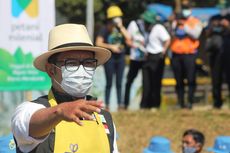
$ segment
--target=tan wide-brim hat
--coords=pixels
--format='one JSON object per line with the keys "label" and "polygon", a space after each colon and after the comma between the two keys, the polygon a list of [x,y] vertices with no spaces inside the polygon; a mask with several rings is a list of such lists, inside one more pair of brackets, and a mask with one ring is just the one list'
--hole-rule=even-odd
{"label": "tan wide-brim hat", "polygon": [[46,71],[45,68],[46,63],[48,62],[48,58],[52,55],[56,53],[71,51],[91,51],[95,53],[95,57],[98,61],[97,65],[101,65],[105,63],[111,56],[111,52],[107,49],[100,47],[95,47],[91,41],[89,35],[85,26],[84,25],[76,24],[64,24],[57,26],[52,29],[49,34],[48,49],[48,51],[38,56],[34,61],[34,66],[38,69],[42,71]]}

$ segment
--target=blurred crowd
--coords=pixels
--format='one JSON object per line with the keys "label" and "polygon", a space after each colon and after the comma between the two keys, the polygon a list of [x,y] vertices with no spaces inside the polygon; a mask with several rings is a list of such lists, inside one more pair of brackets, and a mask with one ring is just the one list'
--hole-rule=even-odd
{"label": "blurred crowd", "polygon": [[[176,82],[175,89],[177,96],[177,103],[176,107],[188,109],[192,109],[194,102],[194,96],[196,89],[197,66],[196,61],[200,50],[201,42],[200,38],[203,37],[204,50],[209,57],[210,71],[212,89],[213,105],[214,108],[220,109],[223,105],[222,90],[222,84],[226,79],[229,89],[230,87],[230,11],[215,15],[210,18],[207,27],[196,17],[192,15],[192,6],[186,1],[182,5],[180,12],[174,12],[167,21],[161,21],[157,13],[153,10],[145,10],[138,19],[132,20],[126,28],[122,22],[123,14],[121,9],[115,5],[110,6],[107,10],[107,19],[105,25],[100,29],[96,38],[96,45],[109,49],[112,53],[112,58],[106,63],[104,67],[106,79],[105,98],[106,109],[109,110],[111,88],[114,76],[116,79],[116,88],[118,109],[128,109],[130,102],[130,90],[132,90],[132,85],[139,72],[142,72],[142,94],[140,104],[140,108],[147,109],[156,108],[160,108],[161,102],[161,93],[162,81],[166,57],[170,58],[170,65],[173,71],[174,77]],[[125,62],[125,55],[129,54],[129,67],[127,76],[124,77]],[[122,80],[126,77],[124,98],[122,94]],[[185,92],[188,92],[187,100],[185,98]],[[187,85],[189,90],[185,90]]]}

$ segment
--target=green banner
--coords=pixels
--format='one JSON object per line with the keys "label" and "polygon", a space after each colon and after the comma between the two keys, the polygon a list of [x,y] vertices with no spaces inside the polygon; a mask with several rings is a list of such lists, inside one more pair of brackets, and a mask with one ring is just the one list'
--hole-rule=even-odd
{"label": "green banner", "polygon": [[0,63],[1,61],[0,68],[0,89],[1,91],[12,90],[45,90],[50,88],[50,80],[49,76],[45,73],[40,71],[35,68],[34,69],[33,62],[34,58],[30,52],[29,52],[25,54],[22,49],[19,46],[14,53],[13,55],[8,51],[2,48],[0,48]]}

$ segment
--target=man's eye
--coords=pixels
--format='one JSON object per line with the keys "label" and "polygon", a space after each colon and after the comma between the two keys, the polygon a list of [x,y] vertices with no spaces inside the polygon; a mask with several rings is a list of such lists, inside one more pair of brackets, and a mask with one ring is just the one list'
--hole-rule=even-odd
{"label": "man's eye", "polygon": [[95,65],[94,62],[89,61],[85,61],[87,62],[84,62],[84,66],[89,67],[91,67]]}
{"label": "man's eye", "polygon": [[64,66],[66,64],[63,62],[59,61],[55,63],[57,66]]}
{"label": "man's eye", "polygon": [[79,63],[74,61],[70,61],[72,62],[66,62],[66,66],[79,66]]}

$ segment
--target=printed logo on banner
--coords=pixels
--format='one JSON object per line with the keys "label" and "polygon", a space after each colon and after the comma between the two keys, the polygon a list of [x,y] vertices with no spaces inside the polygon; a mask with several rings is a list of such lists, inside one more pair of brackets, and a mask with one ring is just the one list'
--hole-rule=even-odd
{"label": "printed logo on banner", "polygon": [[15,18],[19,17],[22,12],[24,12],[29,16],[32,18],[34,18],[38,16],[38,0],[12,0],[12,16],[17,17]]}

